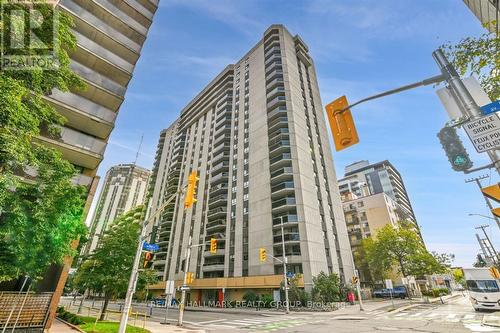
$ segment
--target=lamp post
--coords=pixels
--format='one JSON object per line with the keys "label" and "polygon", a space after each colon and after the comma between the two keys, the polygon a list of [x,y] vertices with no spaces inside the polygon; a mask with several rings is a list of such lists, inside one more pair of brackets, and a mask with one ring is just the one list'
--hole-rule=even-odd
{"label": "lamp post", "polygon": [[286,264],[287,266],[287,260],[285,252],[284,233],[284,225],[283,216],[280,216],[281,225],[280,223],[281,230],[282,250],[282,254],[283,258],[282,262],[283,266],[284,286],[285,296],[286,314],[289,314],[289,306],[288,285],[287,269]]}

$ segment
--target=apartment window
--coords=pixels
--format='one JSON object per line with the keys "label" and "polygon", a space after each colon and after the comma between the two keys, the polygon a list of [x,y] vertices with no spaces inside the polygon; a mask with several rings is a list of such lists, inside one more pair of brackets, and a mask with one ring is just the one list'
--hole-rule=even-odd
{"label": "apartment window", "polygon": [[247,181],[245,181],[243,185],[244,185],[244,188],[247,188],[249,186],[249,182]]}
{"label": "apartment window", "polygon": [[236,187],[232,187],[232,191],[233,193],[237,192],[237,187],[235,186]]}
{"label": "apartment window", "polygon": [[231,202],[232,205],[236,205],[237,200],[236,199],[232,199]]}
{"label": "apartment window", "polygon": [[244,194],[243,199],[245,201],[249,200],[248,199],[248,194]]}
{"label": "apartment window", "polygon": [[359,206],[357,207],[364,207],[364,203],[361,201],[360,202],[359,201],[357,205]]}

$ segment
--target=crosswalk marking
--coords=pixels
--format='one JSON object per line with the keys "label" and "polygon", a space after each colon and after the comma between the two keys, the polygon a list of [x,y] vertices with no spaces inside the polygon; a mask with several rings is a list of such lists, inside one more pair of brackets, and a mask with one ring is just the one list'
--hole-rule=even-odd
{"label": "crosswalk marking", "polygon": [[418,312],[409,316],[412,317],[417,317],[421,315],[422,313],[423,312]]}
{"label": "crosswalk marking", "polygon": [[470,314],[466,315],[462,318],[465,320],[470,320],[475,318],[475,315],[473,314]]}

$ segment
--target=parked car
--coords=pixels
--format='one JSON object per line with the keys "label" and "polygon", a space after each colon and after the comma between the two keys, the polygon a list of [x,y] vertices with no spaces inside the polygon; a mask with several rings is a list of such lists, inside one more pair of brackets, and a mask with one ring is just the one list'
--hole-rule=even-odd
{"label": "parked car", "polygon": [[395,288],[391,290],[386,288],[382,289],[378,289],[373,292],[373,296],[376,298],[390,298],[391,296],[394,298],[399,298],[403,299],[409,296],[408,295],[408,294],[405,286],[396,286]]}

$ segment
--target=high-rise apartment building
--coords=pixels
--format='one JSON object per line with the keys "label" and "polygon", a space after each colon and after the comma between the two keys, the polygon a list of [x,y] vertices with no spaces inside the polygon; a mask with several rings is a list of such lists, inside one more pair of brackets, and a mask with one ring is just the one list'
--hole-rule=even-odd
{"label": "high-rise apartment building", "polygon": [[[301,276],[301,284],[307,288],[312,288],[312,277],[322,272],[338,272],[342,279],[350,279],[353,274],[353,264],[314,66],[306,45],[299,36],[293,36],[281,25],[273,25],[265,31],[263,38],[238,62],[228,66],[185,107],[176,123],[161,133],[153,176],[150,215],[167,199],[185,186],[189,173],[197,170],[199,177],[196,204],[184,211],[183,195],[177,195],[158,220],[153,234],[161,248],[155,257],[154,266],[163,280],[176,280],[176,286],[181,283],[186,247],[191,236],[194,244],[205,244],[192,249],[188,271],[193,272],[195,280],[190,286],[191,300],[230,299],[241,297],[242,291],[249,288],[271,292],[278,289],[282,278],[282,264],[268,255],[266,262],[259,262],[259,248],[265,248],[268,254],[278,258],[283,258],[281,222],[284,226],[285,251],[288,261],[288,271]],[[212,238],[217,239],[217,253],[210,253],[208,244]]]}
{"label": "high-rise apartment building", "polygon": [[474,14],[482,24],[488,24],[487,27],[489,31],[498,33],[500,30],[500,0],[463,0],[464,2]]}
{"label": "high-rise apartment building", "polygon": [[151,171],[135,165],[136,164],[120,164],[109,169],[104,180],[103,188],[100,194],[94,215],[91,222],[88,242],[83,249],[82,254],[85,255],[92,253],[98,245],[102,235],[116,218],[134,208],[144,203],[146,199]]}
{"label": "high-rise apartment building", "polygon": [[[67,121],[58,137],[41,136],[38,140],[60,151],[79,171],[79,176],[75,178],[75,182],[88,188],[88,193],[85,211],[87,213],[93,198],[98,180],[96,176],[97,168],[103,157],[107,142],[114,125],[120,107],[124,99],[125,93],[145,41],[155,13],[158,7],[159,0],[57,0],[57,7],[73,19],[74,26],[72,30],[77,40],[76,49],[70,52],[71,68],[82,77],[87,85],[87,90],[64,92],[54,90],[46,99]],[[70,261],[68,259],[64,268],[54,266],[47,272],[46,277],[40,287],[42,291],[56,291],[52,300],[48,325],[49,327],[65,283]]]}
{"label": "high-rise apartment building", "polygon": [[407,192],[402,178],[397,169],[387,160],[373,164],[370,164],[368,161],[364,160],[346,166],[344,178],[339,180],[339,186],[340,194],[344,195],[349,192],[358,197],[373,194],[384,193],[397,203],[397,212],[400,219],[412,221],[416,223],[415,215]]}

